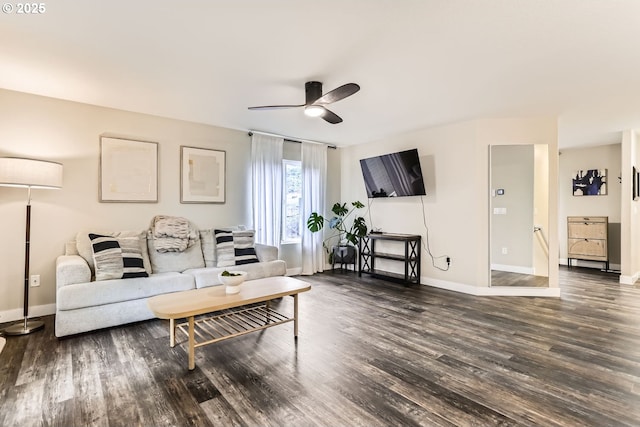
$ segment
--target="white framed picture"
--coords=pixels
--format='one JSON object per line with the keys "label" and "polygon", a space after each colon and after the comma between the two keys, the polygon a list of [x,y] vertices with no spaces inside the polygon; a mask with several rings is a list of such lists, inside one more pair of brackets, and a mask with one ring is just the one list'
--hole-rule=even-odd
{"label": "white framed picture", "polygon": [[225,203],[225,194],[226,152],[224,151],[192,147],[185,146],[181,146],[181,203]]}
{"label": "white framed picture", "polygon": [[100,140],[99,195],[99,202],[125,202],[158,203],[158,143],[102,136]]}

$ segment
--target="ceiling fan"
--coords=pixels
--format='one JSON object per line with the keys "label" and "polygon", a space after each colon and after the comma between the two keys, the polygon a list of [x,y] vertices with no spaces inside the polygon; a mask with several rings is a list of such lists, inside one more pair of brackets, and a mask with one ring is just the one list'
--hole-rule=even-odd
{"label": "ceiling fan", "polygon": [[336,124],[342,122],[342,118],[325,107],[327,105],[341,100],[356,93],[360,90],[360,85],[353,83],[349,83],[341,86],[323,95],[322,94],[322,83],[315,81],[305,82],[305,104],[295,105],[277,105],[249,107],[249,110],[262,110],[281,109],[305,107],[305,114],[312,117],[321,117],[326,121],[332,124]]}

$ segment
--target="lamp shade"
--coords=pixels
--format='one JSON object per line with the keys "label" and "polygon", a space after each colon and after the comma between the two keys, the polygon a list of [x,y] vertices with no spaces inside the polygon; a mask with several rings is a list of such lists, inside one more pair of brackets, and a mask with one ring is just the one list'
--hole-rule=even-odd
{"label": "lamp shade", "polygon": [[6,157],[0,158],[0,186],[29,187],[33,188],[54,189],[58,189],[62,187],[63,166],[59,163],[47,161],[20,158]]}

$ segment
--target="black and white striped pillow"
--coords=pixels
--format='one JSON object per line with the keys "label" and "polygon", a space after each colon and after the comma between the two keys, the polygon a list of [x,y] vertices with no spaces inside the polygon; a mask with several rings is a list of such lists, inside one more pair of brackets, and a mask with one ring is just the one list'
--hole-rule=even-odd
{"label": "black and white striped pillow", "polygon": [[96,280],[123,279],[139,277],[148,277],[148,273],[145,271],[139,239],[137,237],[123,238],[118,238],[90,233],[89,237],[91,241],[96,275]]}
{"label": "black and white striped pillow", "polygon": [[235,265],[234,240],[233,232],[226,230],[221,230],[215,229],[214,232],[216,243],[217,267],[233,266]]}
{"label": "black and white striped pillow", "polygon": [[233,231],[233,240],[235,260],[235,265],[240,265],[259,262],[255,248],[254,239],[254,230],[245,230],[241,231]]}

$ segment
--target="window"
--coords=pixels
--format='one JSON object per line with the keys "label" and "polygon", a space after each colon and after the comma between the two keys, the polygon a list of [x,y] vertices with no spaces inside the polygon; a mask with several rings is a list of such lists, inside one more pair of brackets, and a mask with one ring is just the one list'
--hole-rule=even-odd
{"label": "window", "polygon": [[283,194],[283,211],[282,242],[300,242],[302,221],[301,216],[302,186],[301,162],[292,160],[283,160],[283,183],[284,187]]}

